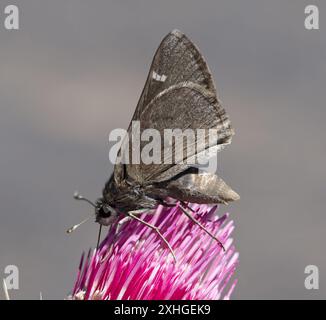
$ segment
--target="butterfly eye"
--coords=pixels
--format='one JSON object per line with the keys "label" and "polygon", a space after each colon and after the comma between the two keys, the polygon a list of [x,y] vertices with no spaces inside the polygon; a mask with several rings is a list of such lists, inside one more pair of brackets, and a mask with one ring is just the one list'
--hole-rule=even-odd
{"label": "butterfly eye", "polygon": [[110,208],[108,206],[104,205],[103,207],[103,211],[106,215],[107,214],[110,212]]}

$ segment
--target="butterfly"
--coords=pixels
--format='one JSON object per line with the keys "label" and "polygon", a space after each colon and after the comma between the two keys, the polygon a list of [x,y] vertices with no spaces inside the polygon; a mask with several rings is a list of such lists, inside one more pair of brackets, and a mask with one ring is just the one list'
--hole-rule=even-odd
{"label": "butterfly", "polygon": [[[211,204],[221,203],[225,204],[239,199],[239,195],[234,191],[215,173],[204,171],[188,160],[198,156],[204,159],[214,156],[227,145],[231,143],[234,132],[227,115],[218,98],[212,75],[201,53],[194,43],[184,34],[177,30],[173,30],[163,39],[154,56],[147,79],[127,132],[128,142],[123,144],[118,152],[119,157],[130,155],[133,141],[132,122],[138,122],[140,133],[148,129],[154,129],[163,136],[166,129],[196,130],[201,129],[208,131],[213,128],[217,134],[213,139],[208,139],[208,133],[200,141],[196,140],[196,148],[192,148],[191,152],[185,152],[185,147],[174,142],[174,150],[165,162],[159,163],[146,163],[141,159],[136,163],[129,163],[119,162],[115,163],[113,173],[105,185],[102,196],[95,204],[79,194],[74,195],[76,199],[87,201],[95,207],[95,217],[98,224],[107,226],[123,216],[135,219],[156,231],[175,257],[173,250],[156,226],[150,224],[140,218],[140,214],[156,208],[158,205],[175,206],[166,199],[175,198],[183,212],[213,238],[223,247],[221,242],[193,217],[188,203]],[[147,141],[138,141],[142,149]],[[69,229],[68,233],[72,231],[81,223]],[[179,154],[178,161],[171,161],[176,158]],[[165,144],[161,146],[163,154]]]}

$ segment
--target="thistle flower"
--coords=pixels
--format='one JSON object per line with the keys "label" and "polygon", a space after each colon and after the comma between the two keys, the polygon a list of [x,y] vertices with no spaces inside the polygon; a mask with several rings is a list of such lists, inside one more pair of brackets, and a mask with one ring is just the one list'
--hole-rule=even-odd
{"label": "thistle flower", "polygon": [[133,220],[124,223],[120,220],[111,226],[106,237],[97,250],[89,251],[87,257],[82,256],[76,281],[70,299],[131,300],[146,300],[207,299],[229,299],[235,287],[237,280],[231,280],[238,263],[238,254],[232,244],[233,239],[229,237],[234,228],[233,221],[226,222],[228,213],[219,218],[215,214],[217,207],[193,204],[191,208],[196,212],[192,215],[222,241],[226,250],[225,252],[214,240],[184,214],[178,206],[171,208],[158,207],[155,214],[142,214],[141,219],[157,226],[175,251],[177,261],[175,262],[170,251],[166,247],[156,232],[137,221]]}

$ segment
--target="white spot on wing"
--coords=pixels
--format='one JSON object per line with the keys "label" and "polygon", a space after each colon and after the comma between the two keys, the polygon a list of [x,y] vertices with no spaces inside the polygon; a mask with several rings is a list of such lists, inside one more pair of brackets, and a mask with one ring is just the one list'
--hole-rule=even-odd
{"label": "white spot on wing", "polygon": [[152,78],[157,81],[164,82],[166,82],[164,81],[168,78],[167,77],[166,75],[160,75],[158,74],[154,71],[153,70]]}

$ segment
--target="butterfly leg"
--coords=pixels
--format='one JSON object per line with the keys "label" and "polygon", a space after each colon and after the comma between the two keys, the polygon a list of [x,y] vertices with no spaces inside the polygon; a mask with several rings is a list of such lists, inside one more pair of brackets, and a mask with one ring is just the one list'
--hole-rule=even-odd
{"label": "butterfly leg", "polygon": [[183,201],[180,201],[180,202],[183,207],[188,209],[194,213],[195,213],[195,209],[194,211],[188,204]]}
{"label": "butterfly leg", "polygon": [[166,201],[162,200],[161,201],[160,199],[159,204],[165,207],[171,208],[176,206],[176,203],[167,203]]}
{"label": "butterfly leg", "polygon": [[[198,221],[186,210],[187,209],[183,207],[184,202],[183,204],[181,201],[179,208],[180,206],[180,208],[186,216],[196,224],[212,238],[217,241],[219,245],[223,250],[224,251],[226,251],[221,241],[216,237],[208,230]],[[187,208],[189,208],[188,205]]]}
{"label": "butterfly leg", "polygon": [[160,237],[166,245],[170,251],[176,263],[176,257],[174,252],[168,241],[166,239],[161,233],[159,229],[155,226],[139,218],[130,211],[130,212],[127,213],[127,215],[136,220],[142,223],[156,232]]}

